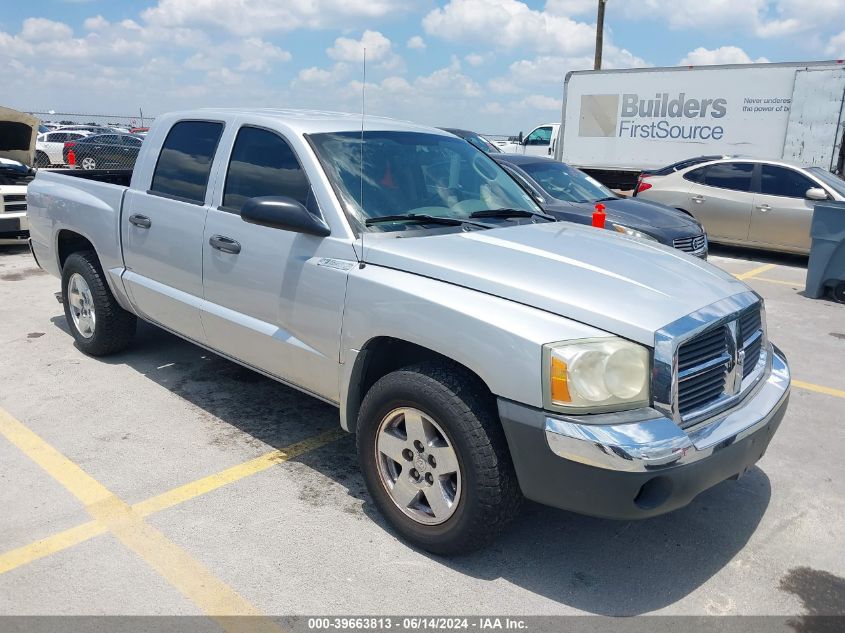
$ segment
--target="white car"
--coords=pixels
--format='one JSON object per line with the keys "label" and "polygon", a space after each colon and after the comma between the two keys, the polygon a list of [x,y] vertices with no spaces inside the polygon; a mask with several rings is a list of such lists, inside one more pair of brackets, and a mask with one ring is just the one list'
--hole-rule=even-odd
{"label": "white car", "polygon": [[845,201],[845,181],[822,168],[801,166],[787,161],[732,157],[703,162],[663,175],[645,173],[641,176],[635,195],[640,198],[662,203],[689,213],[702,223],[711,242],[803,254],[809,254],[811,244],[810,229],[815,202],[827,200]]}
{"label": "white car", "polygon": [[539,125],[523,138],[521,142],[509,141],[496,144],[503,153],[508,153],[539,156],[554,156],[556,143],[560,126],[558,123],[546,123],[548,124]]}
{"label": "white car", "polygon": [[50,165],[64,165],[63,149],[66,142],[78,140],[91,135],[92,133],[86,130],[58,130],[39,134],[36,141],[36,165],[39,167],[46,167]]}
{"label": "white car", "polygon": [[27,186],[33,177],[32,172],[27,166],[17,161],[0,156],[0,246],[9,245],[25,244],[29,235],[29,226],[27,216]]}

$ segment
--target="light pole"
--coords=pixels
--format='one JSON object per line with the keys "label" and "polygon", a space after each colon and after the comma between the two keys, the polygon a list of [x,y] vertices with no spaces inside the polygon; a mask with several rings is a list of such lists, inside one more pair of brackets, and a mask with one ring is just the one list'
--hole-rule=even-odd
{"label": "light pole", "polygon": [[595,51],[594,70],[601,70],[602,61],[603,36],[605,8],[607,0],[598,0],[597,18],[596,27],[596,38]]}

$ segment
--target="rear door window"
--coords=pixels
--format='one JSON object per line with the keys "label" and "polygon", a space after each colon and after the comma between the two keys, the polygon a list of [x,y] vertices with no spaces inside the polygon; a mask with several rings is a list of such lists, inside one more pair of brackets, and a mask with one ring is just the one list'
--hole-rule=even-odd
{"label": "rear door window", "polygon": [[705,174],[708,168],[709,167],[703,167],[701,168],[695,169],[688,172],[683,175],[683,178],[689,181],[700,184],[704,182]]}
{"label": "rear door window", "polygon": [[199,121],[182,121],[175,124],[170,130],[165,140],[153,175],[150,192],[171,197],[198,204],[203,204],[214,155],[224,126],[221,122]]}
{"label": "rear door window", "polygon": [[244,203],[250,198],[262,196],[276,196],[292,198],[313,211],[309,182],[294,152],[287,142],[274,132],[258,128],[246,126],[240,129],[234,144],[225,183],[222,204],[224,210],[239,213]]}
{"label": "rear door window", "polygon": [[760,185],[762,194],[776,196],[805,199],[807,189],[819,186],[808,178],[791,169],[774,165],[762,164]]}
{"label": "rear door window", "polygon": [[754,163],[741,163],[727,162],[714,164],[709,166],[704,176],[704,184],[708,186],[743,192],[751,192],[751,183],[754,167]]}

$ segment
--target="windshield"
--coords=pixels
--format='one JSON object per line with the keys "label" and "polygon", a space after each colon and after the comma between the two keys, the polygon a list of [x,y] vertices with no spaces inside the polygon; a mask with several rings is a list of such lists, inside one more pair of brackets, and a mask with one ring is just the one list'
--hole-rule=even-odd
{"label": "windshield", "polygon": [[502,153],[501,150],[485,138],[477,134],[469,134],[463,138],[480,150],[487,153]]}
{"label": "windshield", "polygon": [[559,200],[570,202],[593,202],[604,199],[617,197],[612,191],[585,173],[561,163],[543,161],[535,163],[522,164],[518,166],[529,174],[549,195]]}
{"label": "windshield", "polygon": [[364,219],[407,214],[429,215],[467,220],[474,211],[507,208],[539,213],[540,209],[514,180],[489,157],[461,139],[435,134],[387,131],[365,132],[362,153],[361,132],[349,132],[309,135],[314,147],[350,219],[356,228],[372,231],[389,231],[407,228],[403,223],[380,223],[364,228]]}
{"label": "windshield", "polygon": [[811,167],[808,170],[812,175],[820,180],[825,184],[832,189],[839,195],[845,197],[845,180],[819,167]]}

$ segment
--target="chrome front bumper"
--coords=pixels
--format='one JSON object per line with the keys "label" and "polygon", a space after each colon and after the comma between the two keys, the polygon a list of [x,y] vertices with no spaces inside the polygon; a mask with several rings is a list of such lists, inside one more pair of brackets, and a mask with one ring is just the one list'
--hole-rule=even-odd
{"label": "chrome front bumper", "polygon": [[658,474],[660,470],[690,464],[711,456],[717,451],[737,443],[768,425],[789,395],[790,383],[790,371],[785,358],[779,350],[773,347],[771,370],[740,403],[733,408],[686,430],[682,429],[672,420],[651,408],[625,412],[590,416],[590,424],[584,423],[584,416],[545,416],[545,435],[549,448],[559,457],[596,468],[622,472]]}

